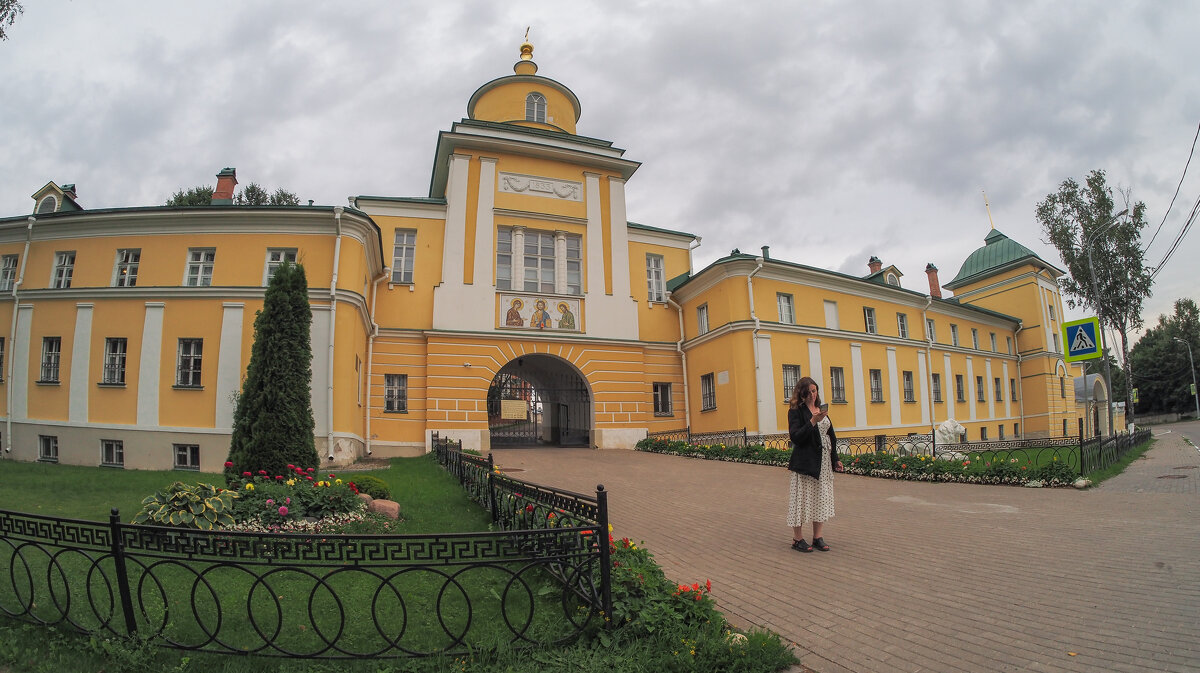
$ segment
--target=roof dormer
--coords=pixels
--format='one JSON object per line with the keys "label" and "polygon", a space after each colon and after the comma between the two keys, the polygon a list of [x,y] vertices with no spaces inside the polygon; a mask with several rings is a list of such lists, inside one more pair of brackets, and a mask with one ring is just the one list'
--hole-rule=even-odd
{"label": "roof dormer", "polygon": [[76,192],[74,183],[64,184],[61,188],[53,181],[51,181],[31,195],[35,203],[34,214],[38,215],[65,211],[82,210],[76,201]]}

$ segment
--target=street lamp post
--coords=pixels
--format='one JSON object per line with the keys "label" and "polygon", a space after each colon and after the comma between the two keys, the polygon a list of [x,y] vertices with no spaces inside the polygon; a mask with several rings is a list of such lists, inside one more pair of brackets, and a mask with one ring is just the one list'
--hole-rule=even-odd
{"label": "street lamp post", "polygon": [[[1092,243],[1121,217],[1128,213],[1128,208],[1114,215],[1096,229],[1092,235],[1085,237],[1084,242],[1095,306],[1099,318],[1101,313],[1100,306],[1100,296],[1092,262]],[[1101,356],[1108,400],[1106,400],[1109,435],[1115,434],[1112,406],[1113,406],[1112,395],[1111,372],[1107,354],[1101,344]],[[1086,367],[1084,367],[1084,379],[1085,401],[1089,395]],[[1096,336],[1103,341],[1103,319],[1100,323],[1101,333]],[[1131,410],[1126,410],[1127,418]]]}
{"label": "street lamp post", "polygon": [[1197,419],[1200,420],[1200,389],[1196,389],[1196,378],[1194,362],[1192,358],[1192,352],[1190,348],[1190,342],[1177,337],[1173,337],[1174,340],[1182,343],[1187,347],[1193,382],[1193,388],[1196,392],[1193,394],[1196,404]]}

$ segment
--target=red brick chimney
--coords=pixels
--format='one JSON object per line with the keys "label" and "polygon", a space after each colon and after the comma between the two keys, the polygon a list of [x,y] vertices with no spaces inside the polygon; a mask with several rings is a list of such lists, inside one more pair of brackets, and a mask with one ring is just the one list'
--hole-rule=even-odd
{"label": "red brick chimney", "polygon": [[941,288],[938,277],[938,270],[936,266],[931,263],[928,263],[925,269],[928,277],[930,291],[930,295],[935,298],[942,298]]}
{"label": "red brick chimney", "polygon": [[882,264],[881,260],[877,256],[872,256],[868,262],[869,269],[872,274],[879,272],[881,270]]}
{"label": "red brick chimney", "polygon": [[218,181],[212,197],[212,205],[232,205],[233,201],[234,191],[237,184],[236,173],[236,168],[225,168],[216,175]]}

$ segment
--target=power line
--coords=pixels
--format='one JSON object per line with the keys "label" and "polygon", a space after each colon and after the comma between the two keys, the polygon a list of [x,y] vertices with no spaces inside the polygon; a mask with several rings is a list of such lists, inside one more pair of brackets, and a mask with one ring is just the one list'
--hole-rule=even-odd
{"label": "power line", "polygon": [[1168,216],[1178,195],[1194,153],[1198,138],[1200,138],[1200,124],[1198,124],[1197,130],[1194,136],[1190,152],[1178,185],[1166,212],[1165,213],[1149,243],[1145,247],[1146,250],[1152,245]]}
{"label": "power line", "polygon": [[1180,232],[1160,262],[1155,268],[1150,277],[1151,282],[1159,274],[1168,260],[1176,250],[1183,239],[1190,229],[1200,211],[1200,197],[1198,197],[1192,208],[1191,212],[1181,228]]}

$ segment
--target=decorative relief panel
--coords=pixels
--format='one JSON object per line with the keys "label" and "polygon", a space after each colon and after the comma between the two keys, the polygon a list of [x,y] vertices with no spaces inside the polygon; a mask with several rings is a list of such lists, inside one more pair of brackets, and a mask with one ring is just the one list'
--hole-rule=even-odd
{"label": "decorative relief panel", "polygon": [[556,179],[501,172],[499,176],[498,187],[500,192],[520,194],[580,202],[582,198],[582,183]]}
{"label": "decorative relief panel", "polygon": [[520,328],[553,331],[581,332],[581,299],[557,297],[548,295],[500,293],[501,320],[498,327],[505,328]]}

